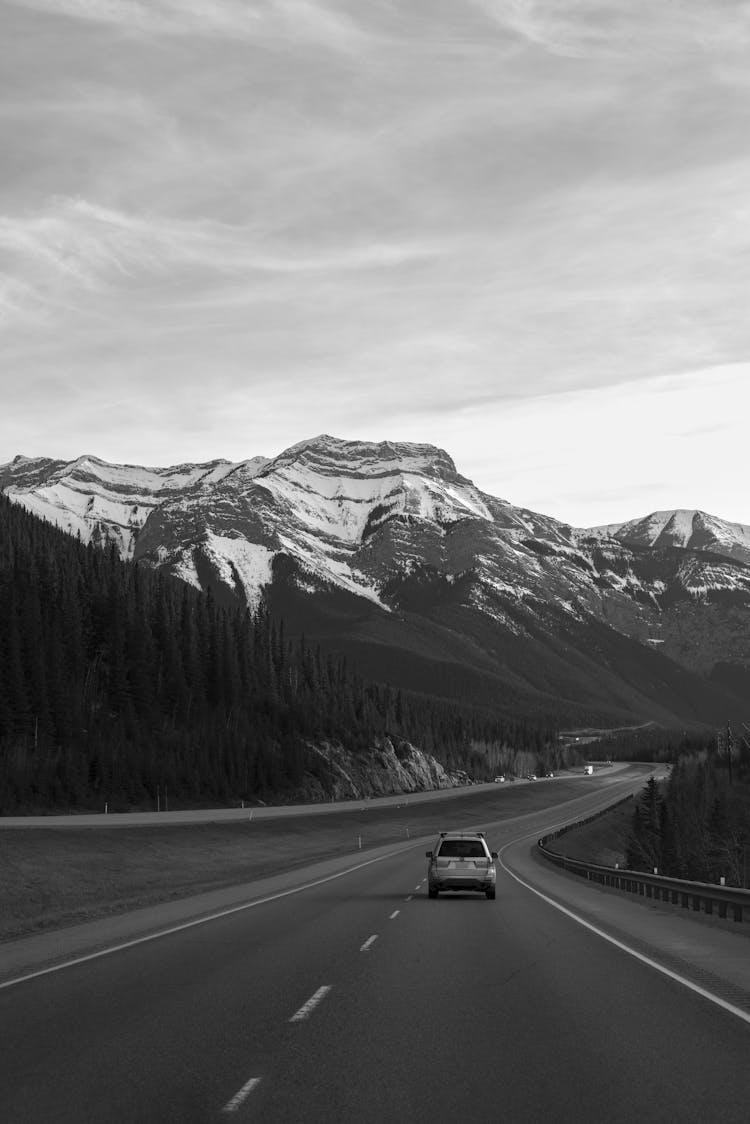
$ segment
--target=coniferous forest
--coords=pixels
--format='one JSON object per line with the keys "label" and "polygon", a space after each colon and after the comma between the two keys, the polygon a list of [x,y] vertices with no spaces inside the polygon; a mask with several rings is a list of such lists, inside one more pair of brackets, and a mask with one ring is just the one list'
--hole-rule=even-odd
{"label": "coniferous forest", "polygon": [[319,755],[309,753],[308,744],[336,740],[350,750],[364,751],[385,735],[410,742],[453,769],[464,769],[478,779],[487,779],[493,764],[489,749],[510,746],[556,764],[554,732],[525,718],[477,712],[440,700],[364,681],[342,661],[300,641],[287,642],[282,621],[273,621],[262,607],[253,615],[240,605],[225,606],[175,578],[119,559],[115,551],[84,544],[1,497],[0,502],[0,812],[70,808],[153,808],[160,792],[172,807],[201,802],[238,802],[242,798],[280,799],[304,785],[305,776],[321,768]]}
{"label": "coniferous forest", "polygon": [[664,876],[717,884],[722,876],[728,885],[747,887],[750,883],[750,751],[744,743],[734,761],[727,753],[718,754],[715,745],[708,743],[698,748],[684,745],[676,756],[668,781],[662,785],[650,779],[634,810],[626,862],[631,869],[650,871],[655,868]]}

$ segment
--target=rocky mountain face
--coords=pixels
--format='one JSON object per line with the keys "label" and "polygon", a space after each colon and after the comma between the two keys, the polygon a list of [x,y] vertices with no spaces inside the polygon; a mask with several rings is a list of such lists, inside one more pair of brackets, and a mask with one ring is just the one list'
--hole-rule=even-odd
{"label": "rocky mountain face", "polygon": [[157,468],[112,465],[90,456],[69,463],[20,457],[0,468],[0,487],[15,501],[87,540],[116,543],[122,557],[165,569],[192,584],[256,606],[262,596],[290,630],[346,654],[370,677],[487,707],[545,712],[565,722],[657,721],[668,724],[727,720],[750,690],[750,528],[695,511],[661,512],[623,524],[581,530],[483,493],[458,472],[448,453],[429,445],[343,441],[325,435],[290,448],[275,458]]}
{"label": "rocky mountain face", "polygon": [[657,511],[643,518],[593,529],[587,532],[587,536],[616,540],[624,545],[634,547],[663,548],[676,547],[722,555],[746,563],[750,563],[750,528],[741,524],[728,522],[700,511],[688,510]]}
{"label": "rocky mountain face", "polygon": [[330,799],[343,800],[368,798],[394,794],[405,794],[460,786],[470,783],[468,775],[460,770],[448,771],[433,757],[407,742],[395,742],[388,737],[366,752],[352,753],[340,745],[325,743],[308,748],[320,757],[320,766],[316,775],[308,773],[298,793],[291,795],[303,801]]}

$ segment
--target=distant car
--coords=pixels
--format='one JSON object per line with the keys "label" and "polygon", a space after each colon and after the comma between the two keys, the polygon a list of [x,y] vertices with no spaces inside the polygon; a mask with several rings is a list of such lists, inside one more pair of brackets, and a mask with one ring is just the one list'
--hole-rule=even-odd
{"label": "distant car", "polygon": [[497,783],[501,783],[505,782],[505,777],[506,776],[502,775],[501,776],[497,776],[494,778],[494,782]]}
{"label": "distant car", "polygon": [[547,778],[553,778],[554,776],[555,775],[551,772],[550,772],[546,774]]}
{"label": "distant car", "polygon": [[483,892],[488,899],[496,899],[496,864],[497,852],[489,850],[483,832],[455,832],[441,832],[433,850],[426,852],[427,862],[428,898],[436,898],[441,891],[470,891]]}
{"label": "distant car", "polygon": [[534,774],[528,774],[528,780],[531,781],[536,781],[538,777]]}

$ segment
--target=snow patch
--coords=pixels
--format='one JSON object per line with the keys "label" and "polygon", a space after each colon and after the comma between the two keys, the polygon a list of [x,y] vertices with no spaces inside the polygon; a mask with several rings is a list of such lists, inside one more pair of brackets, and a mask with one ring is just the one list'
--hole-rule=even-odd
{"label": "snow patch", "polygon": [[217,535],[208,531],[202,543],[203,552],[212,561],[219,573],[220,579],[231,588],[237,590],[237,578],[241,586],[240,590],[251,609],[256,609],[260,601],[264,587],[272,581],[272,564],[275,552],[260,544],[251,543],[242,537],[232,538]]}
{"label": "snow patch", "polygon": [[327,581],[359,596],[365,597],[375,603],[381,608],[389,612],[390,608],[381,600],[377,586],[343,560],[323,551],[321,543],[312,536],[302,534],[293,539],[283,535],[279,536],[281,546],[300,562],[303,568]]}

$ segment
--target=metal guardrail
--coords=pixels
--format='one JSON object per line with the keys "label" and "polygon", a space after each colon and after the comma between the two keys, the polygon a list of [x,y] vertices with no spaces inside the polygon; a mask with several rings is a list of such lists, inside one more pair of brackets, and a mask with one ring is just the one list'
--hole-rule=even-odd
{"label": "metal guardrail", "polygon": [[569,831],[595,820],[628,800],[634,799],[631,795],[584,819],[568,825],[538,840],[538,851],[547,860],[564,869],[623,892],[628,892],[698,911],[702,908],[706,914],[712,915],[716,906],[719,918],[726,918],[730,908],[735,922],[750,920],[750,890],[678,879],[644,872],[603,866],[565,856],[549,848],[547,844]]}

